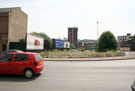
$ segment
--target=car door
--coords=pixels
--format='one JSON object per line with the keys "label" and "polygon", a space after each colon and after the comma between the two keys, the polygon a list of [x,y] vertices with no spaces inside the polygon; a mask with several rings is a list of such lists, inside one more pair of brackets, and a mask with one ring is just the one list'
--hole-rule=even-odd
{"label": "car door", "polygon": [[28,55],[26,54],[16,54],[14,59],[13,62],[12,66],[13,70],[14,73],[17,74],[23,74],[25,68],[27,67],[28,63]]}
{"label": "car door", "polygon": [[8,54],[0,58],[0,74],[12,74],[12,67],[11,66],[14,54]]}

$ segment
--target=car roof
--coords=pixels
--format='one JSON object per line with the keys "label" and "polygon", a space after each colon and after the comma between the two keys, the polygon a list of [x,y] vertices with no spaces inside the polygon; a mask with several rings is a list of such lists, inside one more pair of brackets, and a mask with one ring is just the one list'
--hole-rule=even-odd
{"label": "car roof", "polygon": [[7,51],[17,51],[24,52],[22,50],[10,49],[8,50],[4,50]]}
{"label": "car roof", "polygon": [[15,52],[11,53],[6,53],[9,54],[37,54],[39,53],[29,52]]}

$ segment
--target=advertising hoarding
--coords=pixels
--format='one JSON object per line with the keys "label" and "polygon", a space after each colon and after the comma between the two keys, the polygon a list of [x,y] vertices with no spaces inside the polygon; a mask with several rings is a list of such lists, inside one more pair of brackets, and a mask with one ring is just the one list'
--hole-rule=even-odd
{"label": "advertising hoarding", "polygon": [[70,42],[66,42],[68,41],[64,42],[64,48],[70,48]]}
{"label": "advertising hoarding", "polygon": [[33,35],[27,34],[27,41],[26,46],[26,50],[43,50],[44,48],[44,39]]}
{"label": "advertising hoarding", "polygon": [[63,40],[56,40],[56,48],[64,48],[64,44]]}

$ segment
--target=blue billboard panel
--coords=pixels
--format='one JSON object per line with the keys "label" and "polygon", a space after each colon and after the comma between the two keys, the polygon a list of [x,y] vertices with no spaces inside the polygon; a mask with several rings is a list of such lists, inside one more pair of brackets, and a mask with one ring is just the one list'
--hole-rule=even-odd
{"label": "blue billboard panel", "polygon": [[64,48],[64,44],[63,40],[56,40],[56,48]]}
{"label": "blue billboard panel", "polygon": [[95,50],[95,48],[90,48],[91,51]]}

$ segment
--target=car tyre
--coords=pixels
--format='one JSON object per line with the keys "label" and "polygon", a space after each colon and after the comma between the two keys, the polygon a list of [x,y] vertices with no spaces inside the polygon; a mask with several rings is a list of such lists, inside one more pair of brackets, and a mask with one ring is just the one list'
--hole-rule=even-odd
{"label": "car tyre", "polygon": [[26,69],[24,72],[24,74],[25,78],[29,79],[33,78],[34,74],[32,70],[30,69]]}
{"label": "car tyre", "polygon": [[131,86],[132,91],[135,91],[135,89]]}

